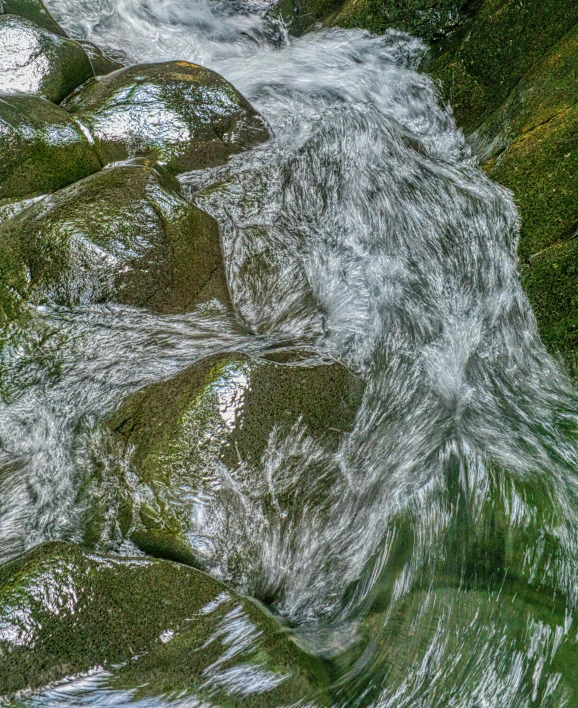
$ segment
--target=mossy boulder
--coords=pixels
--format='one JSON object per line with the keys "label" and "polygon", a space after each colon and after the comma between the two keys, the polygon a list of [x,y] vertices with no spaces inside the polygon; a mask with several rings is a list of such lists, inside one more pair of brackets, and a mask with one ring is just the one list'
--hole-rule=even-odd
{"label": "mossy boulder", "polygon": [[47,300],[68,306],[85,303],[113,301],[144,307],[160,312],[182,312],[192,309],[196,304],[219,298],[224,307],[228,301],[217,226],[213,219],[185,200],[177,180],[158,167],[138,161],[106,169],[42,199],[0,226],[0,303],[5,321],[14,318],[29,301],[39,303]]}
{"label": "mossy boulder", "polygon": [[491,177],[513,191],[520,211],[521,227],[518,251],[522,267],[522,281],[536,315],[542,339],[551,353],[562,356],[572,376],[578,376],[578,303],[574,295],[576,287],[577,252],[573,240],[578,231],[578,84],[575,78],[578,71],[578,23],[526,72],[501,106],[483,122],[471,137],[472,142],[482,159],[487,158],[484,167]]}
{"label": "mossy boulder", "polygon": [[268,139],[268,131],[263,120],[234,87],[215,72],[186,62],[163,63],[133,66],[89,82],[67,100],[65,106],[75,119],[93,136],[97,152],[103,164],[136,156],[150,157],[174,174],[224,163],[230,155],[251,147]]}
{"label": "mossy boulder", "polygon": [[0,166],[0,199],[25,196],[34,193],[46,193],[55,191],[100,170],[100,163],[92,147],[77,125],[73,122],[65,110],[41,97],[22,94],[18,95],[0,95],[0,152],[2,159]]}
{"label": "mossy boulder", "polygon": [[77,42],[85,51],[89,58],[95,76],[103,76],[118,70],[124,68],[122,64],[110,58],[99,48],[91,42],[84,40],[77,40]]}
{"label": "mossy boulder", "polygon": [[74,90],[94,74],[88,56],[78,43],[42,28],[31,21],[15,15],[0,15],[0,93],[26,93],[41,96],[55,103],[59,103]]}
{"label": "mossy boulder", "polygon": [[[204,562],[204,556],[194,540],[207,529],[218,515],[219,502],[212,493],[232,476],[239,485],[257,490],[267,484],[265,468],[272,449],[276,454],[284,447],[304,450],[317,444],[332,452],[352,426],[362,393],[362,383],[339,364],[300,365],[302,354],[278,361],[257,360],[238,353],[213,356],[197,363],[171,380],[149,386],[137,393],[114,414],[108,425],[121,445],[132,452],[131,464],[142,488],[140,513],[131,537],[144,551],[189,563]],[[291,506],[300,503],[290,496],[277,502]],[[287,452],[287,461],[299,454]],[[319,470],[309,470],[311,475],[320,474]]]}
{"label": "mossy boulder", "polygon": [[459,124],[468,134],[481,124],[490,114],[501,106],[517,83],[532,66],[578,22],[578,4],[564,0],[527,0],[523,2],[508,0],[483,0],[455,34],[436,44],[426,68],[442,85],[444,96],[450,101]]}
{"label": "mossy boulder", "polygon": [[12,14],[20,16],[32,21],[37,25],[54,33],[66,37],[66,33],[54,19],[41,0],[3,0],[0,3],[0,14]]}
{"label": "mossy boulder", "polygon": [[[273,706],[313,697],[326,680],[324,666],[300,650],[275,620],[255,603],[236,595],[225,586],[202,572],[169,562],[142,558],[123,558],[90,554],[77,547],[59,542],[47,543],[0,567],[0,697],[25,689],[39,689],[50,683],[96,667],[105,667],[114,675],[110,687],[140,689],[141,694],[178,692],[217,701],[217,705],[233,706],[242,701],[242,673],[253,674],[261,690],[247,696],[250,706]],[[241,675],[236,683],[232,678],[236,670]]]}
{"label": "mossy boulder", "polygon": [[522,281],[536,315],[541,336],[551,353],[562,356],[573,375],[578,375],[575,352],[576,326],[572,293],[574,286],[571,241],[578,231],[578,184],[576,177],[578,166],[578,5],[564,0],[513,2],[506,0],[484,0],[454,35],[434,45],[424,66],[440,84],[444,97],[450,101],[458,123],[490,177],[512,190],[520,211],[521,227],[518,250],[522,268]]}

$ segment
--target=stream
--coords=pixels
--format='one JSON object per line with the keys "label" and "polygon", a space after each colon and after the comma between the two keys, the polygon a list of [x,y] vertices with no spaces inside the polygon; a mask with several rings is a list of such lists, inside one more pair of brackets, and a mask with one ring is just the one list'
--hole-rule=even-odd
{"label": "stream", "polygon": [[[332,452],[306,445],[299,436],[278,442],[267,481],[272,498],[290,488],[301,502],[280,521],[276,504],[264,505],[244,487],[220,500],[226,522],[216,529],[207,552],[211,572],[237,590],[267,602],[302,647],[332,665],[334,705],[385,708],[522,708],[571,706],[570,692],[578,689],[578,634],[574,618],[578,595],[578,398],[558,363],[545,352],[519,279],[516,253],[518,218],[512,195],[481,172],[436,85],[417,68],[427,49],[421,40],[393,30],[380,37],[358,30],[322,29],[292,39],[261,0],[47,0],[50,11],[72,37],[90,39],[124,64],[182,60],[203,64],[226,77],[266,119],[274,138],[220,166],[179,176],[187,195],[218,221],[229,289],[242,329],[218,314],[160,315],[121,305],[40,308],[25,341],[3,361],[0,384],[5,400],[0,409],[0,562],[48,539],[81,540],[80,521],[90,496],[86,483],[95,464],[109,465],[101,423],[128,395],[147,384],[169,378],[196,361],[223,350],[243,351],[255,356],[275,347],[303,348],[343,364],[366,384],[353,429]],[[25,706],[205,706],[191,698],[133,700],[128,693],[108,688],[98,672],[26,700]],[[131,543],[110,540],[112,552],[132,553]],[[251,267],[265,257],[268,269]]]}

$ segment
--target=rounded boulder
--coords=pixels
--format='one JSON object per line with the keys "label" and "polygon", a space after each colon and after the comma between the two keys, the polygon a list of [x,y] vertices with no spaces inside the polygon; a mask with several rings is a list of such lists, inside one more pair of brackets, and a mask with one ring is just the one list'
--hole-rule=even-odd
{"label": "rounded boulder", "polygon": [[30,20],[14,15],[0,15],[0,93],[26,93],[43,97],[55,103],[59,103],[74,90],[94,74],[89,58],[80,45],[73,41],[40,27]]}
{"label": "rounded boulder", "polygon": [[0,152],[2,159],[0,166],[0,199],[24,196],[35,193],[47,193],[55,191],[99,171],[101,166],[97,156],[87,139],[65,110],[41,97],[22,94],[0,95]]}
{"label": "rounded boulder", "polygon": [[185,62],[168,62],[129,67],[89,82],[66,100],[65,107],[71,114],[93,137],[98,154],[103,164],[138,156],[153,159],[174,174],[224,163],[230,155],[240,152],[268,139],[269,133],[262,118],[233,86],[218,74],[203,67]]}
{"label": "rounded boulder", "polygon": [[[168,691],[211,700],[211,705],[233,706],[243,701],[242,687],[247,685],[247,676],[254,676],[256,690],[247,694],[250,706],[271,706],[290,703],[312,696],[326,681],[323,664],[302,652],[278,623],[260,607],[202,572],[164,561],[96,555],[64,542],[47,543],[0,567],[0,699],[22,690],[49,688],[53,692],[53,682],[68,678],[68,691],[74,690],[74,674],[107,668],[111,689],[137,689],[141,695],[163,695]],[[236,626],[244,632],[234,640]],[[80,688],[86,697],[86,684]]]}
{"label": "rounded boulder", "polygon": [[228,298],[222,265],[218,229],[213,219],[188,202],[183,196],[178,181],[158,167],[141,160],[99,172],[35,203],[4,223],[0,230],[0,305],[9,321],[28,303],[49,301],[66,306],[104,302],[118,302],[147,308],[159,312],[185,312],[203,301]]}

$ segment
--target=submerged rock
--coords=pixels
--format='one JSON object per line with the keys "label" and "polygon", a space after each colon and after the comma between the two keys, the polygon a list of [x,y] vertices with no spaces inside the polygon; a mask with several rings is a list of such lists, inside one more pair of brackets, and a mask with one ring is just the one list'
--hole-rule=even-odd
{"label": "submerged rock", "polygon": [[20,16],[32,21],[37,25],[54,33],[66,37],[66,33],[54,19],[45,6],[42,0],[2,0],[0,3],[0,14],[12,14]]}
{"label": "submerged rock", "polygon": [[[319,450],[334,451],[343,435],[351,429],[362,393],[362,385],[340,364],[307,366],[252,359],[242,354],[235,353],[215,356],[197,363],[171,380],[146,387],[130,399],[110,420],[110,427],[124,446],[132,450],[132,465],[148,498],[140,507],[140,518],[131,537],[144,551],[194,564],[211,555],[201,537],[228,533],[218,528],[224,517],[218,491],[232,485],[256,494],[262,489],[270,496],[276,458],[289,478],[291,464],[298,466],[302,453],[304,464],[311,465]],[[297,505],[288,484],[284,500],[282,491],[275,503],[292,507]],[[313,488],[320,470],[307,467],[305,473],[312,476],[307,485]]]}
{"label": "submerged rock", "polygon": [[47,300],[68,306],[84,303],[112,301],[145,307],[161,312],[182,312],[218,296],[224,304],[228,297],[222,267],[217,225],[214,220],[184,199],[178,182],[160,168],[141,160],[102,171],[41,200],[8,221],[0,229],[0,304],[8,321],[29,301],[40,302]]}
{"label": "submerged rock", "polygon": [[246,697],[253,706],[272,706],[310,698],[326,681],[323,665],[299,650],[279,624],[253,601],[237,596],[221,583],[200,572],[173,563],[142,558],[123,558],[90,554],[75,546],[55,542],[45,544],[0,567],[0,694],[5,696],[24,689],[36,689],[94,667],[106,667],[113,675],[110,687],[138,689],[141,696],[178,692],[216,701],[218,705],[237,705]]}
{"label": "submerged rock", "polygon": [[94,74],[88,57],[80,45],[73,41],[42,28],[30,21],[15,15],[0,15],[0,93],[26,93],[41,96],[55,103],[59,103],[75,89]]}
{"label": "submerged rock", "polygon": [[40,97],[25,95],[0,95],[0,152],[2,159],[0,166],[0,199],[25,196],[34,193],[45,193],[55,191],[100,170],[100,163],[92,147],[77,125],[72,121],[65,110]]}
{"label": "submerged rock", "polygon": [[100,48],[88,41],[84,40],[78,40],[78,44],[84,49],[88,56],[95,76],[103,76],[123,68],[123,65],[107,56]]}
{"label": "submerged rock", "polygon": [[155,160],[174,174],[224,163],[230,155],[242,151],[268,139],[268,132],[263,120],[234,87],[215,72],[186,62],[170,62],[129,67],[88,83],[67,100],[65,107],[84,128],[92,134],[102,164],[125,159],[130,156],[144,156]]}
{"label": "submerged rock", "polygon": [[[384,696],[395,696],[400,705],[419,705],[424,693],[432,702],[424,705],[446,706],[450,694],[459,706],[500,705],[494,697],[508,695],[508,705],[575,705],[578,698],[578,681],[575,669],[578,650],[567,607],[555,594],[536,591],[525,582],[505,582],[497,588],[450,586],[439,583],[417,588],[361,621],[357,644],[349,656],[344,655],[338,660],[350,669],[341,688],[340,697],[346,705],[363,692],[370,705]],[[433,672],[435,678],[424,685],[425,671]]]}

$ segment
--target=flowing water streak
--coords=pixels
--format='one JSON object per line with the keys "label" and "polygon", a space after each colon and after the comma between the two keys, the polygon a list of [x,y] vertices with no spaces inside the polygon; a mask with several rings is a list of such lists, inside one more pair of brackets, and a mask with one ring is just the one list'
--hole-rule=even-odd
{"label": "flowing water streak", "polygon": [[[517,280],[515,250],[517,219],[510,195],[474,169],[449,112],[439,105],[434,86],[414,69],[423,47],[418,40],[393,32],[379,39],[362,32],[324,31],[290,42],[258,6],[146,0],[50,0],[49,7],[63,24],[130,62],[188,58],[220,71],[250,99],[271,124],[276,139],[221,168],[183,177],[196,202],[219,219],[232,296],[244,322],[256,335],[312,343],[367,378],[367,390],[353,431],[334,456],[312,448],[296,429],[292,439],[272,441],[261,470],[274,497],[277,487],[292,484],[304,502],[283,521],[250,490],[231,487],[222,501],[229,537],[214,539],[223,560],[221,572],[250,593],[276,597],[274,609],[297,626],[302,642],[336,661],[343,674],[335,689],[336,702],[382,706],[562,706],[569,678],[564,671],[575,635],[572,621],[578,565],[577,433],[576,398],[538,340],[533,315]],[[27,440],[25,449],[14,449],[10,465],[25,465],[36,482],[30,514],[48,505],[59,480],[63,497],[73,495],[72,471],[79,461],[69,448],[82,447],[72,423],[88,413],[97,419],[124,394],[147,381],[164,378],[196,358],[227,346],[249,346],[248,341],[197,332],[195,322],[95,309],[92,319],[81,312],[68,331],[92,352],[67,350],[73,358],[56,386],[32,384],[18,405],[2,411],[2,440]],[[331,480],[331,491],[320,504],[311,469]],[[242,578],[226,566],[230,545],[241,555]],[[271,273],[250,271],[259,256],[271,263]],[[547,614],[538,609],[557,592],[556,610]],[[70,523],[72,501],[62,509],[61,527]],[[56,324],[65,334],[74,314]],[[63,435],[61,401],[68,405]],[[0,521],[14,525],[12,509]],[[26,493],[15,487],[11,500]],[[83,371],[82,360],[98,373]]]}

